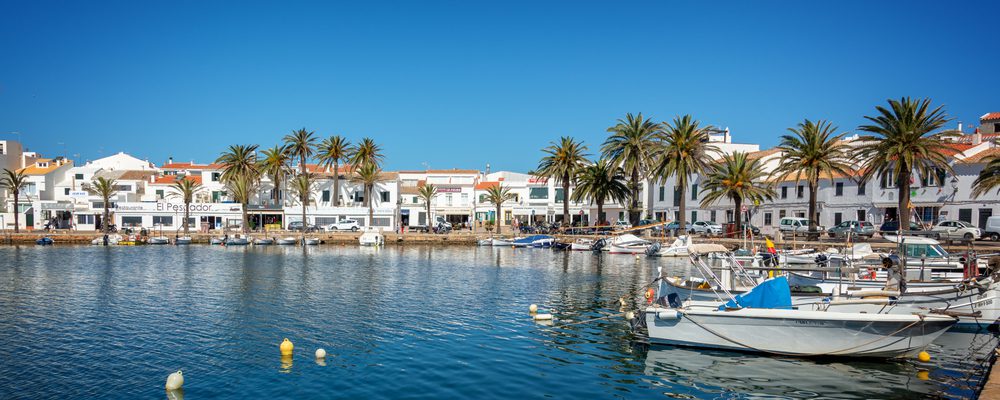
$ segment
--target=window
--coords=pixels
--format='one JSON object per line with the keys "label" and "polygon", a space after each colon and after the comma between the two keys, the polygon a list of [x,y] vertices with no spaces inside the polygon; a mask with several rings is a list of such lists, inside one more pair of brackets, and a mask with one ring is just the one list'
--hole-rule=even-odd
{"label": "window", "polygon": [[733,211],[731,210],[727,210],[726,213],[726,222],[734,222]]}
{"label": "window", "polygon": [[891,188],[895,188],[897,185],[897,178],[895,177],[889,177],[885,175],[882,175],[880,181],[880,188],[884,189]]}
{"label": "window", "polygon": [[772,213],[768,212],[765,212],[764,215],[764,225],[767,226],[771,225],[773,221],[772,220]]}
{"label": "window", "polygon": [[713,210],[711,211],[710,212],[710,220],[714,222],[716,221],[716,212],[717,211]]}
{"label": "window", "polygon": [[779,219],[784,219],[786,216],[786,210],[779,210]]}
{"label": "window", "polygon": [[157,199],[163,199],[164,197],[164,190],[160,189],[156,190],[155,191],[155,195]]}
{"label": "window", "polygon": [[391,218],[387,217],[374,217],[372,220],[372,226],[381,227],[387,227],[391,226]]}
{"label": "window", "polygon": [[660,185],[658,189],[658,198],[660,202],[663,202],[665,199],[665,186]]}
{"label": "window", "polygon": [[925,170],[921,177],[920,183],[922,187],[935,187],[942,186],[945,178],[945,170],[938,168],[929,169],[931,168]]}
{"label": "window", "polygon": [[837,225],[841,224],[843,221],[842,213],[838,212],[836,213],[834,213],[834,224]]}
{"label": "window", "polygon": [[866,221],[866,214],[865,210],[857,210],[857,220],[860,221]]}
{"label": "window", "polygon": [[122,226],[127,227],[140,227],[142,224],[142,217],[138,216],[121,216]]}
{"label": "window", "polygon": [[563,203],[564,197],[564,189],[560,188],[556,188],[555,191],[555,202],[560,204]]}
{"label": "window", "polygon": [[479,203],[488,203],[488,195],[484,194],[481,194],[479,197]]}
{"label": "window", "polygon": [[529,199],[548,199],[548,187],[536,187],[534,188],[530,188],[529,193]]}
{"label": "window", "polygon": [[323,190],[321,196],[321,201],[324,202],[329,202],[330,200],[330,191],[328,190]]}
{"label": "window", "polygon": [[78,180],[83,180],[84,178],[84,174],[80,173],[76,173],[78,174],[75,174],[75,179]]}
{"label": "window", "polygon": [[173,217],[171,216],[153,216],[153,225],[156,226],[171,226],[173,223]]}
{"label": "window", "polygon": [[461,205],[466,206],[464,205],[469,205],[469,194],[467,193],[461,193]]}
{"label": "window", "polygon": [[788,195],[788,187],[786,186],[782,186],[781,189],[781,199],[786,199]]}
{"label": "window", "polygon": [[842,182],[836,182],[835,185],[835,196],[843,196],[843,191],[844,183]]}
{"label": "window", "polygon": [[384,203],[388,203],[390,200],[390,193],[387,191],[381,191],[380,194],[380,201]]}
{"label": "window", "polygon": [[972,222],[972,209],[959,209],[959,213],[958,220],[970,223]]}
{"label": "window", "polygon": [[866,193],[866,188],[867,182],[860,182],[858,185],[857,189],[857,193],[860,197],[860,195],[865,195]]}
{"label": "window", "polygon": [[364,196],[362,191],[355,191],[353,194],[353,201],[358,202],[363,202],[364,200]]}
{"label": "window", "polygon": [[131,192],[132,190],[132,185],[128,185],[126,184],[124,185],[115,185],[113,186],[113,190],[119,192]]}
{"label": "window", "polygon": [[215,182],[219,181],[221,177],[221,173],[219,172],[212,172],[211,175],[211,181]]}
{"label": "window", "polygon": [[64,195],[67,195],[67,197],[70,193],[70,188],[65,188],[64,191]]}
{"label": "window", "polygon": [[95,224],[95,216],[93,215],[86,215],[78,214],[77,217],[77,224],[80,225],[91,225]]}
{"label": "window", "polygon": [[698,190],[698,185],[696,184],[692,184],[691,189],[691,200],[697,200]]}
{"label": "window", "polygon": [[413,204],[417,204],[420,203],[420,199],[419,196],[413,196],[412,202]]}
{"label": "window", "polygon": [[446,201],[446,205],[450,207],[453,206],[453,197],[452,193],[446,193],[445,197]]}
{"label": "window", "polygon": [[691,211],[691,217],[690,221],[697,221],[697,211]]}
{"label": "window", "polygon": [[796,194],[797,198],[803,198],[804,196],[804,186],[802,185],[798,185],[797,188]]}
{"label": "window", "polygon": [[673,204],[675,206],[679,206],[680,203],[682,199],[681,198],[680,188],[677,186],[674,187]]}

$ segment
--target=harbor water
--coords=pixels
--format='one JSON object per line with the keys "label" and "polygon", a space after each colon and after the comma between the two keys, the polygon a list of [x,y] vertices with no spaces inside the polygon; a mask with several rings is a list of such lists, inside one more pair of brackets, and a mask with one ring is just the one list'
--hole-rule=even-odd
{"label": "harbor water", "polygon": [[[196,399],[289,398],[557,398],[876,398],[973,397],[988,368],[988,358],[998,339],[988,332],[948,332],[931,347],[932,362],[923,365],[913,360],[800,359],[664,346],[650,346],[631,334],[619,311],[618,298],[626,294],[633,305],[659,266],[672,276],[692,273],[685,260],[529,249],[415,246],[376,249],[351,246],[226,248],[218,246],[159,247],[0,246],[0,399],[48,399],[81,398],[122,399],[178,397]],[[182,393],[166,393],[163,386],[168,374],[181,369],[186,379]],[[551,326],[537,323],[527,313],[530,303],[556,316]],[[295,343],[294,355],[282,359],[278,346],[284,337]],[[326,361],[313,358],[317,347],[327,350]]]}

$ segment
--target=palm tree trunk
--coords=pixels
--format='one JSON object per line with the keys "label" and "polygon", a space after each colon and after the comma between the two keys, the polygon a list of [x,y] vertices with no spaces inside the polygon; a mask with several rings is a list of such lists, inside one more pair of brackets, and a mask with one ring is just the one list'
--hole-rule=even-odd
{"label": "palm tree trunk", "polygon": [[742,238],[743,234],[742,222],[741,217],[742,199],[739,195],[734,198],[735,209],[734,212],[734,218],[736,238]]}
{"label": "palm tree trunk", "polygon": [[677,235],[686,234],[686,203],[685,199],[686,193],[686,179],[679,179],[678,182],[680,198],[679,199],[679,215],[677,220],[678,224]]}
{"label": "palm tree trunk", "polygon": [[[307,204],[310,193],[307,191],[301,194],[302,199],[301,203],[302,209],[302,245],[305,246],[306,233],[308,228],[306,210]],[[303,152],[300,156],[300,174],[307,179],[306,175],[307,171],[306,164],[306,158]],[[305,189],[309,189],[309,185],[305,185]]]}
{"label": "palm tree trunk", "polygon": [[427,222],[426,220],[428,230],[430,230],[431,226],[431,204],[430,199],[425,199],[426,201],[426,211],[427,211],[426,216]]}
{"label": "palm tree trunk", "polygon": [[108,233],[109,225],[110,225],[108,220],[109,218],[109,205],[108,207],[109,198],[105,198],[104,200],[103,215],[103,219],[102,230],[105,235]]}
{"label": "palm tree trunk", "polygon": [[601,225],[604,221],[603,217],[602,216],[604,212],[603,207],[604,209],[604,201],[603,199],[599,199],[596,201],[597,205],[597,212],[596,225]]}
{"label": "palm tree trunk", "polygon": [[184,219],[183,223],[184,231],[185,236],[189,236],[189,219],[190,205],[190,201],[186,201],[185,204],[185,208]]}
{"label": "palm tree trunk", "polygon": [[501,213],[502,203],[498,203],[497,205],[496,212],[496,224],[497,234],[499,235],[501,232],[502,220]]}
{"label": "palm tree trunk", "polygon": [[249,225],[247,209],[248,205],[248,202],[242,204],[242,230],[244,234],[247,234],[249,230]]}
{"label": "palm tree trunk", "polygon": [[15,221],[14,232],[17,233],[19,232],[19,203],[18,199],[19,195],[19,191],[13,191],[14,203],[14,219]]}
{"label": "palm tree trunk", "polygon": [[631,174],[631,186],[632,184],[629,212],[629,223],[634,226],[638,225],[639,220],[638,213],[639,188],[639,178],[637,170],[633,170]]}
{"label": "palm tree trunk", "polygon": [[334,172],[333,170],[334,176],[334,202],[333,206],[335,207],[339,206],[340,195],[339,192],[339,165],[338,160],[334,160]]}
{"label": "palm tree trunk", "polygon": [[818,238],[818,234],[816,233],[817,221],[817,182],[815,181],[809,181],[809,201],[808,214],[809,222],[809,240],[814,240]]}
{"label": "palm tree trunk", "polygon": [[570,226],[569,207],[569,189],[570,185],[569,178],[570,178],[568,173],[563,176],[563,187],[564,191],[563,202],[563,222],[564,226]]}
{"label": "palm tree trunk", "polygon": [[903,164],[900,169],[898,186],[898,210],[899,230],[904,231],[909,230],[910,216],[909,203],[910,205],[910,172],[907,165]]}

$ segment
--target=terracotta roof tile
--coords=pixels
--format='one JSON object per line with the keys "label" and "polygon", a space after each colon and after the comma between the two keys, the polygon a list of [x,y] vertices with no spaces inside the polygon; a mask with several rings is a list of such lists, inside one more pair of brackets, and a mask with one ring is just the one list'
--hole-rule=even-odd
{"label": "terracotta roof tile", "polygon": [[979,118],[981,119],[979,120],[984,121],[989,120],[1000,119],[1000,112],[992,112],[990,113],[985,114]]}
{"label": "terracotta roof tile", "polygon": [[[151,184],[158,185],[171,185],[176,182],[178,177],[175,175],[164,175],[156,178]],[[202,183],[202,179],[201,176],[193,175],[186,175],[184,179],[193,181],[197,183]]]}
{"label": "terracotta roof tile", "polygon": [[481,182],[475,185],[475,190],[487,190],[493,187],[500,185],[500,181],[493,181],[489,182]]}
{"label": "terracotta roof tile", "polygon": [[985,163],[990,161],[988,160],[996,156],[1000,156],[1000,147],[994,147],[982,151],[971,156],[965,158],[959,161],[959,163],[968,164]]}
{"label": "terracotta roof tile", "polygon": [[160,166],[160,169],[169,170],[200,170],[221,169],[221,164],[214,163],[208,164],[199,164],[188,162],[176,162],[172,163],[167,163]]}
{"label": "terracotta roof tile", "polygon": [[[68,165],[72,166],[72,160],[67,160],[60,164],[51,159],[37,159],[33,164],[18,170],[26,175],[45,175],[63,166]],[[39,167],[37,163],[48,163],[46,167]]]}

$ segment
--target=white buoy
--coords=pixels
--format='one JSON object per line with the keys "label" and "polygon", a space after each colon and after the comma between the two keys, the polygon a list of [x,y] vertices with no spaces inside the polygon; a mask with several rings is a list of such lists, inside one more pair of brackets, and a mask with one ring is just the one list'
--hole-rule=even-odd
{"label": "white buoy", "polygon": [[532,313],[536,313],[538,309],[538,306],[535,304],[531,304],[529,307],[529,312]]}
{"label": "white buoy", "polygon": [[627,311],[625,314],[625,319],[629,320],[633,319],[635,315],[634,315],[633,311]]}
{"label": "white buoy", "polygon": [[181,370],[178,371],[170,374],[167,379],[165,386],[166,390],[171,391],[181,389],[184,383],[184,379]]}
{"label": "white buoy", "polygon": [[538,314],[534,315],[534,319],[537,320],[551,320],[553,319],[553,315],[549,313],[541,313],[543,314]]}
{"label": "white buoy", "polygon": [[326,357],[327,354],[325,350],[321,348],[318,348],[315,353],[315,357],[318,359],[322,359]]}

